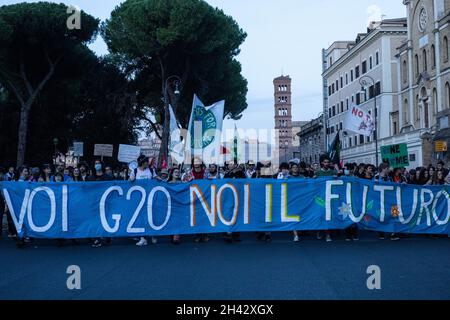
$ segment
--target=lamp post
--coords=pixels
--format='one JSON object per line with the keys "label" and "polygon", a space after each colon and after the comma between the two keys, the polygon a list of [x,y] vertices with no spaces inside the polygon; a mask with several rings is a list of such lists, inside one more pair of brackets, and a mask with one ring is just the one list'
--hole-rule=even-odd
{"label": "lamp post", "polygon": [[377,99],[377,94],[375,85],[375,81],[372,77],[368,76],[363,76],[359,81],[361,85],[361,93],[367,94],[365,89],[370,86],[374,86],[374,101],[375,123],[375,132],[374,136],[375,144],[376,164],[376,168],[380,167],[379,166],[379,155],[378,146],[378,120]]}
{"label": "lamp post", "polygon": [[181,79],[179,76],[174,75],[169,77],[165,80],[163,89],[164,93],[164,116],[165,114],[162,140],[162,144],[161,153],[159,157],[159,164],[162,164],[163,156],[167,162],[169,161],[168,157],[169,153],[169,137],[170,133],[169,131],[170,127],[169,96],[169,89],[173,87],[173,93],[175,96],[174,102],[173,100],[174,106],[174,113],[177,108],[176,107],[177,100],[180,95],[180,91]]}

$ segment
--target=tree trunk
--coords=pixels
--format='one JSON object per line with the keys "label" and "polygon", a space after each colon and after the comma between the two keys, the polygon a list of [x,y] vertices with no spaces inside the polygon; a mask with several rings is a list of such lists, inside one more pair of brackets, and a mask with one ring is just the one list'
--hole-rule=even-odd
{"label": "tree trunk", "polygon": [[25,162],[26,149],[26,145],[28,129],[28,122],[30,110],[32,105],[33,101],[27,101],[27,103],[21,106],[20,120],[19,125],[18,138],[17,161],[17,168],[20,168]]}

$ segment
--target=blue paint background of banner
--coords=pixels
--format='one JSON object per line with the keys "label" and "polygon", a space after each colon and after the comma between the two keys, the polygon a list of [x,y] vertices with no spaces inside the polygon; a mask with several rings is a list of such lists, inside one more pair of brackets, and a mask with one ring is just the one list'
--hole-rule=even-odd
{"label": "blue paint background of banner", "polygon": [[[361,229],[387,232],[410,233],[449,234],[449,193],[447,186],[439,187],[424,187],[412,185],[382,184],[353,178],[323,179],[300,179],[278,180],[264,179],[242,180],[200,180],[187,184],[168,184],[155,181],[119,182],[65,183],[47,183],[41,184],[21,182],[1,182],[0,187],[5,196],[7,190],[15,217],[19,219],[26,189],[32,191],[37,188],[46,187],[54,191],[56,203],[56,218],[51,227],[42,233],[33,229],[30,222],[30,211],[26,210],[20,236],[28,236],[38,238],[84,238],[107,237],[133,237],[138,236],[234,232],[312,230],[323,230],[344,229],[355,223],[349,217],[351,208],[356,217],[361,216],[364,186],[368,188],[367,199],[365,206],[366,214],[357,225]],[[190,186],[197,185],[211,207],[211,185],[217,186],[217,190],[226,183],[234,185],[239,195],[239,208],[236,223],[232,226],[226,226],[217,217],[217,226],[212,226],[199,200],[196,196],[196,226],[191,226]],[[171,196],[171,216],[166,226],[160,230],[152,229],[148,221],[148,200],[151,189],[163,186]],[[38,192],[34,197],[31,216],[35,226],[42,227],[48,223],[50,215],[50,203],[48,195],[44,192]],[[107,198],[105,207],[107,220],[110,227],[115,224],[111,214],[121,214],[120,226],[116,233],[107,232],[102,225],[99,212],[100,208],[100,200],[107,189],[114,186],[123,189],[123,195],[113,191]],[[164,222],[167,210],[167,198],[162,192],[156,192],[153,207],[154,225],[159,226]],[[223,192],[221,204],[225,219],[230,220],[234,206],[234,198],[231,189]],[[300,222],[283,222],[281,208],[281,184],[287,184],[287,216],[300,216]],[[332,192],[341,198],[330,200],[331,221],[326,221],[326,191],[327,181],[343,182],[343,186],[333,186]],[[429,205],[430,215],[424,209],[421,215],[421,195],[424,188],[425,202],[429,199],[428,190],[435,196],[441,194],[436,204],[435,215],[432,211],[433,204]],[[381,210],[380,193],[373,190],[376,185],[393,187],[395,191],[385,192],[385,222],[380,221]],[[266,185],[272,185],[272,223],[266,222]],[[63,199],[62,193],[63,187],[67,185],[68,231],[63,231],[62,207]],[[244,187],[247,183],[250,189],[249,224],[244,224]],[[143,205],[133,227],[144,228],[144,232],[131,232],[126,228],[141,201]],[[145,202],[141,200],[141,192],[136,191],[127,196],[130,189],[137,186],[143,188],[146,194]],[[346,198],[347,184],[351,184],[352,203],[350,207]],[[410,219],[415,191],[418,196],[417,206],[414,214]],[[397,187],[401,192],[402,210],[398,210],[397,197]],[[400,221],[402,212],[405,220],[409,220],[404,223]],[[446,222],[438,225],[437,220]]]}

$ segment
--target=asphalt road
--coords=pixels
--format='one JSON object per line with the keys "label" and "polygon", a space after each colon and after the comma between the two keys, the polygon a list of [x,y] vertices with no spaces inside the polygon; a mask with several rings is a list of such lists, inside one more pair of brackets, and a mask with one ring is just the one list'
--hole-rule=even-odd
{"label": "asphalt road", "polygon": [[[112,246],[93,249],[85,241],[77,245],[68,244],[59,249],[54,241],[39,240],[24,249],[17,249],[13,240],[0,237],[0,299],[176,299],[187,300],[210,299],[240,300],[279,299],[287,300],[306,299],[347,299],[351,300],[368,299],[450,299],[450,239],[434,239],[421,236],[404,239],[397,242],[377,240],[375,233],[363,233],[359,242],[346,242],[342,239],[327,243],[311,236],[302,238],[301,243],[293,243],[289,233],[274,234],[273,243],[257,242],[253,234],[245,235],[242,243],[228,244],[217,238],[206,244],[193,243],[192,238],[184,238],[181,246],[173,246],[166,238],[161,238],[159,244],[141,248],[129,239],[115,240]],[[66,268],[71,265],[78,265],[81,270],[81,290],[68,291]],[[367,267],[375,264],[381,268],[381,290],[368,290],[366,283],[368,276]]]}

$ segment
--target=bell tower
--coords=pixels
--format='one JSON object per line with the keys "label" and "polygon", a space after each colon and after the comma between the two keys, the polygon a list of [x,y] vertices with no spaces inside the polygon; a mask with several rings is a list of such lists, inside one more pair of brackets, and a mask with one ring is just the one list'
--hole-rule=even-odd
{"label": "bell tower", "polygon": [[291,99],[292,95],[291,88],[291,78],[288,76],[282,76],[275,78],[273,82],[274,86],[275,112],[276,146],[279,156],[279,161],[282,162],[290,160],[292,147],[292,104]]}

